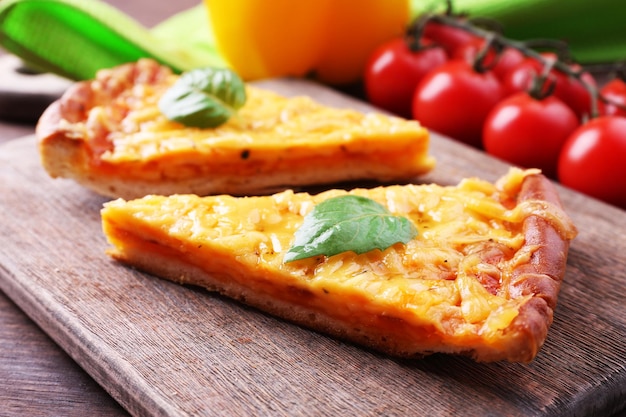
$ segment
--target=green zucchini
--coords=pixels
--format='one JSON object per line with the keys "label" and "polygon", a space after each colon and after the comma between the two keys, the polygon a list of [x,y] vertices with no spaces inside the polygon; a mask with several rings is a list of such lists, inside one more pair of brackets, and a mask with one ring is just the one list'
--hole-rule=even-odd
{"label": "green zucchini", "polygon": [[[626,1],[621,0],[457,0],[453,2],[453,12],[458,13],[467,13],[469,18],[484,17],[498,21],[502,26],[504,36],[511,39],[522,40],[543,38],[563,40],[568,43],[573,59],[584,64],[602,63],[626,60]],[[412,13],[414,17],[428,11],[441,11],[445,9],[445,2],[440,0],[411,0]]]}

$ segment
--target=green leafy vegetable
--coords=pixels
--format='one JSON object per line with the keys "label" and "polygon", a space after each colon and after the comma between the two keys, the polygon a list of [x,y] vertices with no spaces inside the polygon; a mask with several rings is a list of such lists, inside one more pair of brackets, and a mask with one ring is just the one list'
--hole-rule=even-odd
{"label": "green leafy vegetable", "polygon": [[158,104],[161,111],[168,119],[179,122],[187,126],[203,128],[216,127],[224,123],[231,117],[245,104],[246,98],[245,84],[237,74],[231,70],[224,68],[216,68],[208,67],[183,73],[177,81],[161,98]]}
{"label": "green leafy vegetable", "polygon": [[296,231],[294,243],[285,256],[284,262],[289,262],[320,255],[330,256],[347,251],[352,251],[359,254],[376,249],[384,250],[396,243],[401,242],[405,244],[417,235],[417,231],[414,225],[406,218],[392,215],[384,206],[368,198],[352,195],[346,195],[329,199],[319,204],[306,216],[300,228]]}

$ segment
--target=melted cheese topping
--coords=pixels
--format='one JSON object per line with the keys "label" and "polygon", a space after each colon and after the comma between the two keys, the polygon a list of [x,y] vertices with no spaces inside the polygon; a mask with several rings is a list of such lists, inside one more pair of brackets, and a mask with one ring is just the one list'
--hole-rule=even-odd
{"label": "melted cheese topping", "polygon": [[[245,197],[217,196],[201,198],[190,194],[165,197],[151,196],[129,202],[118,200],[106,204],[102,212],[105,231],[110,241],[122,252],[131,234],[144,241],[156,241],[177,251],[190,262],[203,267],[219,258],[234,276],[243,276],[247,285],[268,289],[279,299],[289,286],[335,298],[334,313],[348,320],[360,311],[376,312],[422,326],[433,326],[443,337],[487,340],[493,339],[510,324],[529,297],[512,298],[507,289],[512,269],[528,261],[533,249],[525,246],[522,225],[529,205],[533,213],[558,223],[558,217],[536,209],[533,201],[509,209],[502,203],[515,199],[524,177],[536,171],[513,171],[496,185],[476,179],[466,180],[455,187],[432,185],[405,185],[353,190],[348,192],[376,200],[395,214],[405,216],[413,222],[419,231],[418,236],[406,245],[397,244],[382,252],[377,250],[358,255],[348,251],[331,257],[317,257],[283,264],[283,258],[305,216],[319,202],[349,191],[332,190],[316,195],[288,191],[265,197]],[[564,223],[560,228],[566,232],[570,226]]]}
{"label": "melted cheese topping", "polygon": [[380,141],[381,136],[385,136],[415,140],[423,137],[426,132],[415,122],[373,113],[365,114],[349,109],[336,109],[323,106],[307,97],[287,98],[271,92],[247,86],[247,102],[234,118],[216,128],[207,129],[189,128],[168,120],[158,109],[157,102],[168,85],[160,85],[132,90],[132,96],[138,99],[132,102],[128,113],[118,128],[108,135],[115,145],[115,149],[101,157],[108,161],[117,161],[141,159],[148,160],[164,154],[197,152],[210,153],[216,148],[236,150],[247,149],[251,152],[284,147],[287,143],[293,153],[310,153],[313,147],[322,149],[327,146],[337,146],[350,143],[357,139],[363,141],[358,146],[368,146],[371,150],[382,149],[391,143]]}

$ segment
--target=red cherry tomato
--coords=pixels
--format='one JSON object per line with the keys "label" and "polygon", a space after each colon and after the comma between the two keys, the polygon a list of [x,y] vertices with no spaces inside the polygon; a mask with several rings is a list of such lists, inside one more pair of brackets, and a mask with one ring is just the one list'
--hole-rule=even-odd
{"label": "red cherry tomato", "polygon": [[431,71],[424,77],[416,89],[413,101],[413,117],[426,127],[433,130],[478,148],[482,147],[482,127],[488,113],[502,99],[502,89],[496,77],[490,72],[477,73],[470,64],[462,60],[449,61],[438,68]]}
{"label": "red cherry tomato", "polygon": [[[553,68],[549,73],[548,80],[554,84],[553,94],[563,100],[576,114],[580,118],[591,113],[591,96],[588,89],[579,80]],[[545,64],[532,57],[528,57],[520,63],[512,68],[502,79],[503,87],[507,96],[522,91],[528,91],[531,87],[534,78],[543,73]],[[581,78],[595,88],[596,84],[594,78],[586,72],[581,75]],[[542,55],[549,60],[553,60],[557,59],[556,55],[551,53],[543,53]],[[575,71],[580,67],[576,65],[572,65],[571,69]]]}
{"label": "red cherry tomato", "polygon": [[618,116],[604,116],[592,119],[574,131],[565,144],[560,155],[558,165],[558,178],[563,185],[622,208],[626,210],[626,118]]}
{"label": "red cherry tomato", "polygon": [[418,83],[426,73],[447,61],[447,56],[444,50],[428,41],[424,41],[424,47],[416,51],[411,50],[405,39],[397,38],[380,46],[371,56],[365,68],[364,81],[365,92],[370,102],[379,107],[407,118],[411,118],[411,110],[413,93]]}
{"label": "red cherry tomato", "polygon": [[615,78],[610,81],[600,89],[600,95],[606,100],[599,103],[600,109],[600,114],[607,115],[626,116],[626,84],[623,79]]}
{"label": "red cherry tomato", "polygon": [[485,122],[483,133],[484,148],[490,154],[516,165],[526,168],[538,168],[549,177],[556,178],[558,157],[563,144],[579,124],[576,116],[572,110],[559,99],[554,96],[549,96],[540,100],[534,98],[525,92],[520,92],[501,101],[489,114]]}
{"label": "red cherry tomato", "polygon": [[447,53],[449,57],[454,57],[456,49],[475,39],[479,38],[478,36],[473,34],[468,31],[449,25],[433,21],[428,21],[424,27],[422,34],[425,38],[432,40],[435,43],[442,46]]}
{"label": "red cherry tomato", "polygon": [[[490,48],[484,63],[499,79],[503,79],[506,74],[525,59],[524,55],[517,49],[510,47],[505,47],[497,56],[494,49]],[[486,41],[482,38],[477,38],[470,41],[456,49],[454,54],[453,59],[464,59],[473,64],[479,52],[484,48]]]}
{"label": "red cherry tomato", "polygon": [[[541,74],[542,68],[542,64],[537,60],[533,58],[525,58],[524,60],[512,68],[502,79],[502,84],[505,95],[509,96],[521,92],[526,92],[530,90],[534,78]],[[549,81],[553,82],[556,80],[552,79]]]}
{"label": "red cherry tomato", "polygon": [[[589,89],[596,89],[597,85],[596,81],[592,75],[588,72],[582,72],[580,76],[580,80],[566,74],[559,72],[566,80],[560,92],[555,91],[555,95],[560,96],[574,111],[578,116],[581,119],[586,116],[590,116],[592,108],[592,97]],[[575,71],[580,70],[580,66],[576,64],[569,66]],[[589,88],[585,86],[586,83],[589,87]]]}

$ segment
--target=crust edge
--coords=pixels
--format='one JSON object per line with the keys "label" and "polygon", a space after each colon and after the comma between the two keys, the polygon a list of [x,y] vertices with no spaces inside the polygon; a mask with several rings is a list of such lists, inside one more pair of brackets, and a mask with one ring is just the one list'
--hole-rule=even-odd
{"label": "crust edge", "polygon": [[[530,362],[538,353],[546,339],[553,320],[554,311],[556,307],[561,284],[565,274],[569,240],[560,235],[556,228],[547,220],[537,215],[530,215],[524,221],[523,225],[525,240],[524,245],[536,246],[529,263],[518,266],[513,270],[509,287],[510,294],[515,297],[532,296],[530,300],[520,308],[519,314],[511,324],[511,328],[520,335],[520,340],[526,340],[524,347],[520,349],[523,362]],[[542,174],[535,174],[525,178],[518,199],[518,204],[525,200],[541,200],[553,205],[562,211],[562,205],[554,184]]]}

